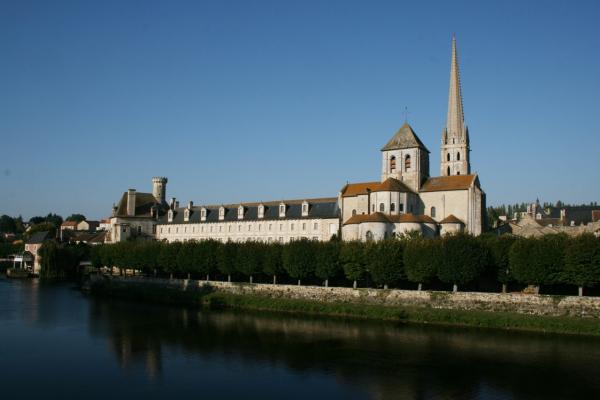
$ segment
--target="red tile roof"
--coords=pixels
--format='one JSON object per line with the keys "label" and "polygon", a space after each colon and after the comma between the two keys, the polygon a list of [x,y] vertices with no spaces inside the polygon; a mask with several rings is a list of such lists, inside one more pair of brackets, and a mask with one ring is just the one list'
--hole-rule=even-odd
{"label": "red tile roof", "polygon": [[347,184],[342,190],[342,197],[351,197],[361,195],[366,195],[369,191],[374,192],[387,191],[410,192],[414,192],[402,182],[394,178],[389,178],[382,182],[368,182]]}
{"label": "red tile roof", "polygon": [[477,175],[455,175],[453,176],[430,177],[423,185],[420,191],[423,192],[443,191],[460,190],[465,190],[474,185],[478,186]]}

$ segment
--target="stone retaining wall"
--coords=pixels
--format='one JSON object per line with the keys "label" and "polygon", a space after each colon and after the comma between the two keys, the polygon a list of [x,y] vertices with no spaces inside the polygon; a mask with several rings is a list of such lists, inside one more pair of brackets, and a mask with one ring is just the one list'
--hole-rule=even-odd
{"label": "stone retaining wall", "polygon": [[490,311],[494,312],[512,312],[535,315],[600,317],[600,297],[555,296],[515,293],[504,294],[498,293],[466,292],[444,292],[405,290],[388,290],[367,288],[353,289],[352,288],[263,284],[231,283],[218,281],[174,280],[137,277],[112,277],[113,281],[152,284],[186,290],[194,290],[208,284],[216,290],[234,294],[266,296],[276,298],[286,298],[330,302],[342,302],[394,306],[416,306],[449,309]]}

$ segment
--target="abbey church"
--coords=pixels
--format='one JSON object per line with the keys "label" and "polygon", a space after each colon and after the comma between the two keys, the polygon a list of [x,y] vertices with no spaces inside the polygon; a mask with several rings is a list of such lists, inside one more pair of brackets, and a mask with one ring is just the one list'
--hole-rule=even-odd
{"label": "abbey church", "polygon": [[483,232],[485,209],[485,194],[481,188],[478,176],[471,172],[469,134],[464,118],[456,42],[453,37],[452,46],[447,121],[441,135],[440,154],[440,176],[430,177],[429,150],[408,123],[404,124],[381,149],[381,175],[378,181],[345,184],[336,197],[298,199],[234,204],[196,205],[191,201],[182,208],[174,198],[167,204],[166,197],[167,178],[153,178],[153,193],[141,193],[131,189],[123,194],[118,204],[113,207],[107,241],[115,242],[138,236],[169,241],[197,240],[285,242],[302,239],[329,241],[334,235],[346,240],[379,240],[416,232],[428,237],[462,231],[477,235]]}

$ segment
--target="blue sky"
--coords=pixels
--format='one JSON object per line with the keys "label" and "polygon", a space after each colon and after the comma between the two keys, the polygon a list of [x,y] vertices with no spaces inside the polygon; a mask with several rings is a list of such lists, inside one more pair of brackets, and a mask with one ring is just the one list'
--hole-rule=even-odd
{"label": "blue sky", "polygon": [[347,182],[379,179],[380,149],[402,124],[404,107],[409,108],[409,121],[431,152],[431,175],[438,175],[440,134],[445,123],[452,32],[457,36],[466,121],[471,133],[472,169],[478,173],[490,204],[535,200],[577,202],[600,201],[600,1],[507,2],[249,1],[1,1],[0,5],[0,213],[29,217],[53,211],[65,215],[78,211],[93,219],[107,216],[122,192],[130,188],[150,192],[152,175],[169,176],[167,196],[201,204],[332,196]]}

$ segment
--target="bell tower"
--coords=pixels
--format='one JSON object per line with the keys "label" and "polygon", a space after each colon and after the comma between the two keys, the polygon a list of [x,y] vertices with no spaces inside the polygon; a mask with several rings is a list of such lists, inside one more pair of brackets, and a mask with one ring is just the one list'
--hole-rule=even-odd
{"label": "bell tower", "polygon": [[461,175],[465,175],[470,174],[470,157],[469,134],[468,129],[464,121],[462,98],[456,44],[456,39],[453,35],[452,44],[452,49],[448,108],[446,126],[442,131],[441,151],[440,176]]}

